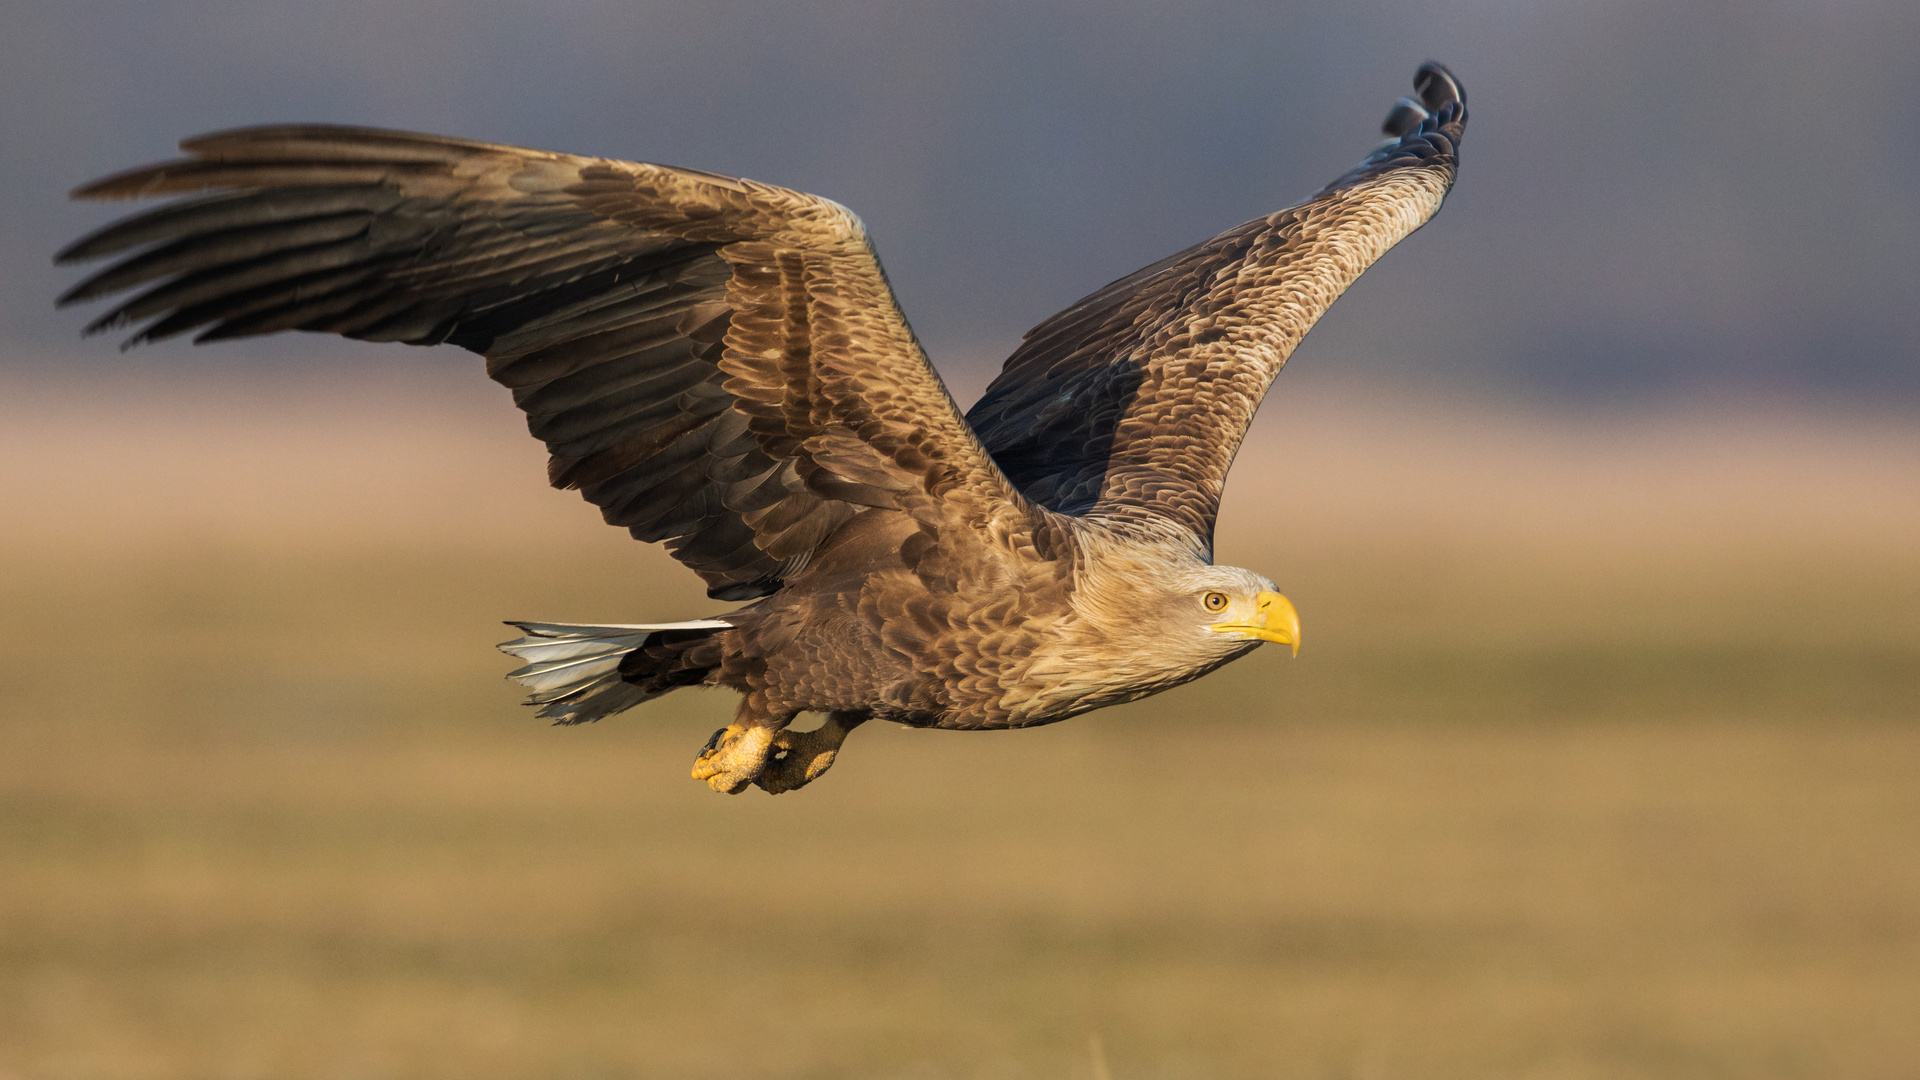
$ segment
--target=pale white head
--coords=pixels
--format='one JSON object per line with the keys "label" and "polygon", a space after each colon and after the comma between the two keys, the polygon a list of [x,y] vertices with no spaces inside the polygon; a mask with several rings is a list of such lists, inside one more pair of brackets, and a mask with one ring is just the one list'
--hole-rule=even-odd
{"label": "pale white head", "polygon": [[1164,687],[1197,677],[1265,642],[1282,643],[1297,653],[1301,629],[1295,608],[1268,578],[1243,568],[1207,564],[1181,550],[1160,558],[1140,558],[1136,547],[1133,558],[1101,560],[1084,566],[1077,578],[1073,602],[1084,638],[1100,638],[1098,653],[1106,662],[1107,678],[1126,685]]}
{"label": "pale white head", "polygon": [[1218,648],[1222,642],[1238,645],[1253,642],[1274,642],[1289,645],[1297,656],[1300,638],[1299,618],[1289,599],[1279,593],[1276,585],[1268,578],[1249,570],[1227,566],[1201,566],[1175,576],[1167,597],[1169,623],[1183,624],[1187,635]]}

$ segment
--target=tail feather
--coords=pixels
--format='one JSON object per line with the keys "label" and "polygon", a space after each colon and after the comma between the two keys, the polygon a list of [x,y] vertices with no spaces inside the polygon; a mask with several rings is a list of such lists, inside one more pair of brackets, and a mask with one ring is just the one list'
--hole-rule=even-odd
{"label": "tail feather", "polygon": [[532,690],[526,704],[539,706],[538,716],[566,725],[598,720],[658,696],[677,682],[658,687],[640,685],[622,679],[621,662],[659,634],[692,631],[716,632],[732,629],[732,624],[714,620],[658,624],[555,624],[509,621],[527,636],[498,645],[499,650],[528,662],[507,676]]}

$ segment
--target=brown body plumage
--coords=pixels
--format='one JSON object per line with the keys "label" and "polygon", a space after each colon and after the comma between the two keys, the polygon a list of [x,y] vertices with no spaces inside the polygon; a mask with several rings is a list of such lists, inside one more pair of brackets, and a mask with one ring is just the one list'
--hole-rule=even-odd
{"label": "brown body plumage", "polygon": [[[1212,525],[1228,468],[1261,396],[1313,322],[1366,267],[1435,212],[1452,182],[1466,112],[1457,81],[1430,63],[1386,122],[1391,141],[1309,201],[1246,224],[1106,287],[1036,328],[964,419],[913,339],[857,218],[835,203],[768,185],[685,170],[391,132],[321,127],[254,128],[184,142],[189,158],[105,179],[75,194],[110,199],[210,191],[107,227],[61,253],[64,261],[139,250],[69,291],[67,303],[157,281],[90,329],[150,320],[134,341],[205,328],[197,340],[301,329],[415,344],[453,343],[482,354],[551,451],[550,481],[579,491],[640,540],[662,541],[722,599],[754,602],[709,621],[620,627],[520,624],[528,636],[502,647],[530,662],[518,672],[544,716],[566,723],[597,719],[683,685],[727,685],[744,695],[736,722],[711,741],[694,772],[719,790],[796,788],[826,771],[847,731],[871,717],[919,726],[992,729],[1047,723],[1193,680],[1268,640],[1298,643],[1298,620],[1265,577],[1212,563]],[[786,730],[800,712],[829,714],[816,732]]]}

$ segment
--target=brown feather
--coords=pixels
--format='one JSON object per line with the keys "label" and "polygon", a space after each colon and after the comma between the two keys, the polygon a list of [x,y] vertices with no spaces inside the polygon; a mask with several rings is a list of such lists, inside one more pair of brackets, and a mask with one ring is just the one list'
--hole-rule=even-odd
{"label": "brown feather", "polygon": [[1028,497],[1065,514],[1155,517],[1175,522],[1210,552],[1213,520],[1228,468],[1261,397],[1303,335],[1349,284],[1388,248],[1429,219],[1452,182],[1466,114],[1455,83],[1422,69],[1421,82],[1435,113],[1302,205],[1248,222],[1100,289],[1032,330],[967,416],[1002,467]]}

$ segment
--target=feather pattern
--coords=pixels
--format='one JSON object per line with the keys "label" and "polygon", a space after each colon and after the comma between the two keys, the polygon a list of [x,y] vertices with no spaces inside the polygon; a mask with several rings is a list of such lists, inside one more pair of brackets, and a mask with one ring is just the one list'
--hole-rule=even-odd
{"label": "feather pattern", "polygon": [[[202,341],[298,329],[412,344],[452,343],[482,354],[551,452],[551,482],[582,491],[612,523],[668,548],[705,578],[716,599],[749,599],[771,593],[840,523],[868,510],[901,511],[903,492],[920,492],[916,513],[964,533],[970,521],[1018,511],[1018,498],[964,422],[906,326],[858,220],[838,204],[772,186],[698,172],[397,132],[289,125],[219,133],[182,142],[187,158],[113,176],[77,190],[78,198],[189,197],[105,227],[59,253],[61,262],[121,256],[68,291],[63,305],[148,285],[95,321],[91,331],[143,323],[128,344],[197,332]],[[879,452],[832,451],[846,475],[814,449],[850,440]],[[956,480],[970,499],[941,498]]]}
{"label": "feather pattern", "polygon": [[652,624],[556,624],[529,622],[510,622],[526,636],[498,645],[499,650],[527,662],[506,676],[531,690],[528,704],[539,706],[538,716],[564,724],[590,722],[648,700],[669,688],[639,686],[622,677],[621,666],[628,656],[663,638],[682,643],[733,629],[732,623],[715,620]]}
{"label": "feather pattern", "polygon": [[1323,312],[1374,260],[1433,216],[1453,180],[1466,119],[1464,94],[1447,69],[1429,62],[1415,76],[1421,105],[1402,98],[1384,125],[1392,139],[1306,202],[1246,223],[1112,283],[1033,328],[967,417],[999,464],[1030,499],[1062,513],[1174,524],[1210,558],[1213,522],[1228,468],[1260,399],[1294,348]]}

